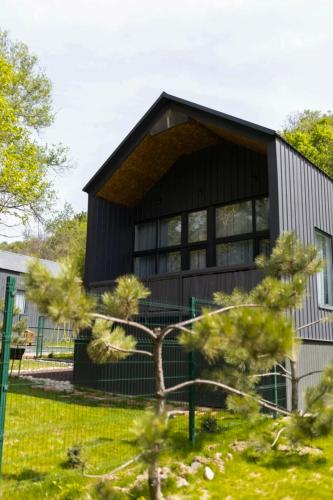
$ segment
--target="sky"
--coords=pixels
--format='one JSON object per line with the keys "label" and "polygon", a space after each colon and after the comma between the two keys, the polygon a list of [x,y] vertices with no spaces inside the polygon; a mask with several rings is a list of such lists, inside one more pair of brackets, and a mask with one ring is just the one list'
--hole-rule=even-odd
{"label": "sky", "polygon": [[61,208],[66,200],[78,211],[87,209],[87,196],[81,189],[159,95],[163,91],[236,116],[276,129],[281,129],[288,114],[305,109],[332,110],[333,66],[332,61],[333,39],[333,0],[286,0],[171,0],[167,2],[159,0],[0,0],[0,27],[9,31],[11,39],[25,42],[38,57],[42,66],[53,83],[56,121],[43,135],[48,143],[61,142],[69,147],[71,160],[74,166],[70,173],[56,179],[57,207]]}

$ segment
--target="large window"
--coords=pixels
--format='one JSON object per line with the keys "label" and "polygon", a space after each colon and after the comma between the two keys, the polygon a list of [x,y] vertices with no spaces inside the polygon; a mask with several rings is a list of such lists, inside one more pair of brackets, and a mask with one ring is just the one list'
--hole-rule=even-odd
{"label": "large window", "polygon": [[171,218],[162,219],[159,223],[158,228],[159,226],[158,235],[159,235],[158,240],[158,245],[161,249],[161,247],[167,247],[171,246],[180,245],[181,241],[181,216],[169,217]]}
{"label": "large window", "polygon": [[321,255],[324,260],[324,267],[317,275],[318,299],[319,305],[324,306],[333,306],[333,295],[332,272],[332,241],[330,236],[318,230],[315,230],[315,237],[316,245]]}
{"label": "large window", "polygon": [[235,203],[188,212],[147,222],[136,224],[135,229],[134,256],[134,273],[143,278],[156,274],[176,272],[183,270],[200,270],[210,267],[226,267],[246,265],[252,264],[255,256],[260,253],[270,254],[269,225],[269,207],[268,198],[263,197]]}
{"label": "large window", "polygon": [[246,264],[253,262],[253,240],[245,240],[243,241],[236,241],[234,242],[217,244],[216,251],[216,262],[218,267],[227,266],[234,266]]}
{"label": "large window", "polygon": [[216,208],[216,238],[225,237],[252,232],[252,201],[246,201],[246,202],[228,205]]}
{"label": "large window", "polygon": [[175,216],[149,222],[142,223],[135,225],[135,236],[134,249],[135,253],[134,262],[134,270],[135,274],[143,278],[159,273],[177,272],[181,270],[181,256],[182,220],[181,215]]}
{"label": "large window", "polygon": [[203,241],[207,240],[207,210],[200,210],[202,211],[193,212],[189,214],[188,219],[188,241],[191,243]]}
{"label": "large window", "polygon": [[255,256],[260,253],[270,254],[270,245],[268,229],[269,227],[269,203],[268,198],[259,198],[257,199],[221,206],[216,209],[216,265],[220,267],[228,267],[233,266],[246,265],[253,262]]}

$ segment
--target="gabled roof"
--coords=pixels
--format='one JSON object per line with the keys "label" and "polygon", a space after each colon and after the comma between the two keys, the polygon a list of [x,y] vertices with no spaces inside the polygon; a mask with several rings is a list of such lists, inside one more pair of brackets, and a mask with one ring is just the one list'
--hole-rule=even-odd
{"label": "gabled roof", "polygon": [[[26,273],[28,264],[33,260],[33,257],[28,256],[12,252],[0,250],[0,269],[5,271],[9,271],[20,273]],[[60,270],[60,266],[57,262],[44,259],[39,259],[41,263],[47,267],[51,273],[55,275]]]}
{"label": "gabled roof", "polygon": [[268,142],[277,137],[284,141],[274,130],[259,125],[185,100],[163,92],[160,96],[85,186],[83,190],[112,202],[128,206],[135,206],[140,200],[166,172],[175,162],[179,157],[218,143],[225,140],[265,154]]}

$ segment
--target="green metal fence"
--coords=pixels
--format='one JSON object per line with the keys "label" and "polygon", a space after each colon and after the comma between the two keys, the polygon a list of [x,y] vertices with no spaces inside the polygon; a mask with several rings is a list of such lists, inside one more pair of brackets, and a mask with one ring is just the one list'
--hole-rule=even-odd
{"label": "green metal fence", "polygon": [[[89,332],[81,332],[76,339],[68,328],[54,328],[45,317],[39,317],[38,324],[28,327],[34,334],[33,341],[26,348],[19,372],[17,359],[8,382],[10,347],[11,317],[10,312],[13,299],[14,281],[9,281],[7,287],[6,310],[2,340],[0,381],[1,385],[0,450],[3,443],[2,466],[5,489],[7,493],[22,478],[36,480],[46,474],[59,471],[66,465],[67,450],[79,446],[85,461],[86,472],[96,474],[108,472],[136,454],[137,450],[132,428],[134,423],[154,402],[154,374],[151,360],[134,355],[121,362],[105,365],[94,365],[87,356],[86,348],[90,338]],[[194,444],[198,424],[195,418],[195,406],[222,408],[225,396],[219,391],[214,392],[193,387],[177,392],[168,402],[168,407],[185,410],[186,414],[173,420],[172,424],[175,429]],[[188,306],[180,306],[147,301],[141,303],[137,321],[151,327],[161,327],[191,318],[201,313],[203,306],[215,307],[212,303],[192,298]],[[164,366],[167,386],[200,376],[202,361],[198,353],[186,353],[177,342],[177,333],[166,338],[164,349]],[[281,404],[285,387],[276,380],[267,380],[262,390],[267,399],[276,400]],[[128,331],[137,337],[138,348],[151,349],[151,339],[133,328]],[[4,419],[5,427],[2,433]]]}

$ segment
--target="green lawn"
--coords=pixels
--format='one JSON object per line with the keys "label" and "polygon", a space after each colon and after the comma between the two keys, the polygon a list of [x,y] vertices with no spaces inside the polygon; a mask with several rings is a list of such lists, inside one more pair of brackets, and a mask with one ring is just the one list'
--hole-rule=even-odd
{"label": "green lawn", "polygon": [[[21,372],[25,370],[30,370],[35,371],[48,369],[55,368],[65,368],[71,366],[70,363],[68,363],[50,359],[49,361],[30,359],[27,358],[22,360],[21,365]],[[18,372],[19,365],[19,361],[14,361],[13,369],[13,373]]]}
{"label": "green lawn", "polygon": [[77,488],[82,489],[90,482],[78,472],[65,470],[64,465],[67,449],[77,444],[81,446],[88,473],[103,473],[132,457],[136,452],[131,431],[134,419],[144,411],[139,407],[126,408],[124,404],[111,404],[103,399],[95,399],[100,397],[99,393],[91,393],[90,396],[53,393],[34,388],[19,379],[11,382],[7,400],[7,407],[4,450],[2,495],[6,498],[9,493],[11,498],[44,498],[45,492],[49,491],[50,498],[62,498],[60,489],[56,494],[58,478],[62,488]]}
{"label": "green lawn", "polygon": [[[137,452],[131,431],[134,420],[143,413],[143,403],[116,399],[98,392],[80,393],[74,395],[45,392],[15,380],[12,384],[8,397],[2,491],[2,498],[25,499],[106,499],[137,498],[146,494],[144,488],[133,493],[114,496],[111,492],[95,493],[98,480],[85,478],[80,471],[67,470],[64,465],[67,449],[77,444],[81,445],[87,473],[104,473],[123,463]],[[253,431],[247,421],[230,417],[226,412],[218,412],[217,416],[219,423],[219,431],[213,434],[198,432],[196,446],[193,450],[187,440],[185,416],[172,419],[172,443],[161,460],[176,474],[187,478],[189,486],[178,489],[172,479],[163,487],[168,498],[230,500],[257,499],[312,500],[333,498],[333,436],[308,443],[323,449],[325,458],[317,459],[295,455],[290,458],[283,452],[271,454],[267,458],[259,457],[256,462],[250,461],[241,453],[235,451],[230,447],[234,442],[248,439]],[[190,465],[194,457],[199,455],[213,461],[209,464],[216,474],[212,482],[203,479],[203,468],[192,476],[180,471],[180,463]],[[131,484],[142,470],[142,465],[138,464],[119,474],[114,484],[124,486]],[[225,472],[221,474],[212,458],[220,451],[225,462]],[[272,419],[263,416],[256,427],[256,432],[267,427]],[[232,459],[226,460],[231,451]],[[199,429],[200,415],[197,419]]]}

